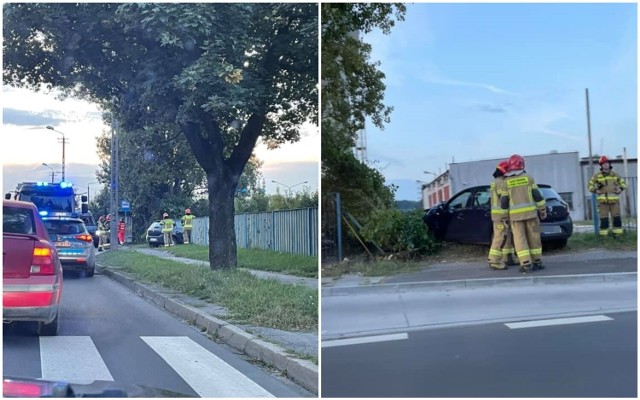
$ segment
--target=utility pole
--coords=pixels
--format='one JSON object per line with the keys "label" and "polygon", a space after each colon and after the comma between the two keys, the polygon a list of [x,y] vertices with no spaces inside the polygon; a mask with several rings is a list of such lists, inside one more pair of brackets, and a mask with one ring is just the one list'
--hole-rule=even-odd
{"label": "utility pole", "polygon": [[118,168],[117,157],[117,125],[114,116],[112,112],[112,132],[111,139],[110,162],[111,166],[110,177],[110,207],[109,214],[111,215],[110,228],[110,250],[116,250],[118,246],[117,233],[117,212],[118,208],[117,199],[117,172]]}
{"label": "utility pole", "polygon": [[[589,95],[588,88],[585,89],[586,97],[587,125],[588,129],[589,160],[589,178],[593,177],[594,173],[593,167],[592,150],[591,133],[590,118]],[[599,235],[599,229],[597,209],[597,195],[594,193],[592,193],[592,212],[594,224],[594,231],[596,235]]]}

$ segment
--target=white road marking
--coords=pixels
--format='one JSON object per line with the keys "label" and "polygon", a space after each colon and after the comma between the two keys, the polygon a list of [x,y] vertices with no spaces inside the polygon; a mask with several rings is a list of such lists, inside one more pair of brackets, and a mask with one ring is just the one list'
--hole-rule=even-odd
{"label": "white road marking", "polygon": [[140,337],[146,343],[161,357],[202,397],[223,397],[227,398],[248,397],[275,397],[249,378],[204,348],[187,337]]}
{"label": "white road marking", "polygon": [[45,337],[39,337],[42,379],[46,380],[63,381],[80,384],[89,384],[96,380],[112,381],[114,380],[90,336],[57,336]]}
{"label": "white road marking", "polygon": [[572,324],[607,321],[614,319],[603,315],[598,315],[596,316],[577,317],[567,318],[562,318],[531,321],[512,323],[506,323],[505,325],[511,329],[516,329],[546,326]]}
{"label": "white road marking", "polygon": [[322,342],[322,348],[331,347],[353,345],[371,343],[390,341],[404,340],[408,339],[408,333],[401,333],[399,334],[395,334],[372,336],[354,338],[331,340]]}

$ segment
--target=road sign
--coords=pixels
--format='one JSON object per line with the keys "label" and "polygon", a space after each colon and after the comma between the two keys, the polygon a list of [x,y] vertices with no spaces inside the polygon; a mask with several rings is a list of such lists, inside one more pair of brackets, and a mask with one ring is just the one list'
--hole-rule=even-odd
{"label": "road sign", "polygon": [[129,201],[122,200],[121,203],[120,211],[123,212],[130,212],[130,205]]}

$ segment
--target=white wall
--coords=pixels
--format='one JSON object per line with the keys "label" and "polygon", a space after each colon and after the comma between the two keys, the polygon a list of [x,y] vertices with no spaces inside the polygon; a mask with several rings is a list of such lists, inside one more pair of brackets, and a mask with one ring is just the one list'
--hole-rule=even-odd
{"label": "white wall", "polygon": [[[551,185],[558,193],[572,193],[573,201],[573,209],[570,216],[576,220],[583,220],[585,203],[583,190],[581,183],[580,161],[578,151],[569,153],[552,153],[540,155],[524,156],[526,163],[526,171],[535,179],[536,183]],[[450,164],[450,175],[452,190],[454,194],[465,188],[480,185],[490,184],[493,179],[492,175],[498,163],[511,156],[506,154],[505,159],[496,159]]]}

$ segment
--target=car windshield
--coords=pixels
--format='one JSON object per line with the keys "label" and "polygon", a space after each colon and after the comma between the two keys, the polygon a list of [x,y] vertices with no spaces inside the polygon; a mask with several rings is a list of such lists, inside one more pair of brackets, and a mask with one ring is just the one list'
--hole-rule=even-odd
{"label": "car windshield", "polygon": [[47,230],[49,234],[54,235],[67,235],[80,234],[85,232],[84,224],[80,221],[58,220],[45,220],[44,223]]}
{"label": "car windshield", "polygon": [[73,201],[71,197],[63,197],[40,195],[21,194],[20,200],[24,201],[31,202],[36,205],[39,210],[51,210],[73,212]]}
{"label": "car windshield", "polygon": [[33,213],[31,209],[19,208],[3,206],[3,232],[9,233],[26,234],[34,234],[36,231],[34,217]]}

